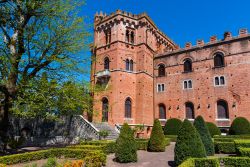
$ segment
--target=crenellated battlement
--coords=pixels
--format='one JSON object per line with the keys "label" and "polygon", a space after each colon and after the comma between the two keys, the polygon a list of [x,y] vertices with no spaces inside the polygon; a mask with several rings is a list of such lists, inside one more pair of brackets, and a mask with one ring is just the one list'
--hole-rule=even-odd
{"label": "crenellated battlement", "polygon": [[231,32],[225,32],[223,35],[223,39],[220,39],[220,41],[216,35],[211,36],[208,42],[206,44],[203,39],[199,39],[197,40],[195,45],[191,45],[193,44],[190,42],[186,42],[183,48],[182,48],[179,46],[178,46],[173,50],[165,50],[165,53],[156,56],[156,57],[167,54],[176,53],[183,51],[190,50],[197,48],[203,47],[206,46],[223,42],[237,39],[242,38],[249,36],[248,30],[245,28],[241,28],[240,30],[239,28],[238,35],[234,37],[233,37]]}

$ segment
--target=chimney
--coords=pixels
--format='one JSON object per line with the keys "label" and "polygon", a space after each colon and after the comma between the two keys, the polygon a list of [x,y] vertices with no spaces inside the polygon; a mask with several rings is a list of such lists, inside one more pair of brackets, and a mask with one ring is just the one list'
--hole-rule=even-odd
{"label": "chimney", "polygon": [[225,32],[224,35],[224,40],[227,40],[232,38],[232,36],[231,32]]}
{"label": "chimney", "polygon": [[215,36],[211,36],[210,39],[210,43],[213,43],[217,41],[217,36],[213,35]]}
{"label": "chimney", "polygon": [[192,44],[191,42],[187,42],[185,45],[186,50],[187,49],[191,48]]}
{"label": "chimney", "polygon": [[240,37],[248,35],[248,30],[245,28],[243,28],[239,30],[239,35]]}
{"label": "chimney", "polygon": [[204,40],[200,39],[201,40],[197,40],[197,46],[200,46],[204,45]]}

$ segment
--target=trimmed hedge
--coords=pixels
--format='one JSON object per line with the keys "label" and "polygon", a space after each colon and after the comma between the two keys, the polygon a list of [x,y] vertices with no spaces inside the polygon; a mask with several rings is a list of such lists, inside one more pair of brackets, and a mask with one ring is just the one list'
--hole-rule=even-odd
{"label": "trimmed hedge", "polygon": [[206,152],[203,144],[201,140],[200,136],[194,127],[191,122],[186,119],[183,121],[182,126],[179,131],[176,144],[175,147],[175,156],[174,158],[176,165],[180,165],[182,162],[191,157],[195,157],[199,158],[206,157]]}
{"label": "trimmed hedge", "polygon": [[176,142],[177,138],[177,135],[165,135],[165,138],[169,138],[171,142]]}
{"label": "trimmed hedge", "polygon": [[162,128],[160,121],[157,119],[155,119],[154,122],[153,127],[150,138],[148,142],[148,149],[146,150],[153,152],[164,152],[165,150],[165,138]]}
{"label": "trimmed hedge", "polygon": [[232,135],[237,135],[250,134],[250,124],[248,120],[246,118],[242,117],[238,117],[234,119],[229,130],[229,134]]}
{"label": "trimmed hedge", "polygon": [[250,139],[250,135],[233,135],[221,136],[215,135],[214,137],[214,141],[228,142],[232,141],[230,142],[234,142],[234,140],[239,139]]}
{"label": "trimmed hedge", "polygon": [[250,140],[234,140],[235,146],[237,148],[242,147],[246,148],[250,148]]}
{"label": "trimmed hedge", "polygon": [[[96,140],[92,141],[85,141],[80,143],[81,146],[85,146],[90,147],[86,145],[101,146],[103,147],[103,150],[104,152],[109,154],[110,153],[115,153],[116,148],[116,144],[115,141],[111,140]],[[78,144],[77,146],[79,146]]]}
{"label": "trimmed hedge", "polygon": [[245,167],[249,166],[250,162],[250,158],[246,157],[224,157],[220,158],[190,158],[185,161],[180,165],[177,167],[219,167],[221,162],[222,165],[223,163],[223,166],[233,167],[234,166],[241,167]]}
{"label": "trimmed hedge", "polygon": [[217,153],[225,153],[229,154],[232,153],[236,153],[235,143],[233,142],[224,142],[216,141],[215,143],[214,141],[215,151]]}
{"label": "trimmed hedge", "polygon": [[202,116],[197,116],[199,117],[196,117],[194,122],[194,126],[199,134],[204,145],[206,152],[207,155],[210,156],[214,155],[215,151],[214,149],[214,145],[210,134],[205,122]]}
{"label": "trimmed hedge", "polygon": [[63,156],[66,158],[84,159],[86,157],[92,158],[92,156],[99,156],[102,164],[105,165],[106,163],[106,155],[101,151],[95,150],[97,151],[85,150],[81,149],[61,148],[55,148],[53,149],[43,150],[39,151],[23,153],[21,154],[17,154],[5,156],[0,157],[0,163],[6,164],[9,165],[20,163],[28,162],[36,160],[45,159],[49,158],[50,157],[59,157]]}
{"label": "trimmed hedge", "polygon": [[238,154],[241,156],[246,157],[250,157],[250,148],[246,148],[240,147],[238,149]]}
{"label": "trimmed hedge", "polygon": [[215,135],[221,135],[221,131],[220,130],[214,123],[210,122],[206,122],[206,124],[210,133],[211,137],[213,137]]}
{"label": "trimmed hedge", "polygon": [[164,135],[177,135],[180,128],[181,128],[182,122],[180,119],[175,118],[171,118],[170,120],[169,118],[165,124],[164,129]]}

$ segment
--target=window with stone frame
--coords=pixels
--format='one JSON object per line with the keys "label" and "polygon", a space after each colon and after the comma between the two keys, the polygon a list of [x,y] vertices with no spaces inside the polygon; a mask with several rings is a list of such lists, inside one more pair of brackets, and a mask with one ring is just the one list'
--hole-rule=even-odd
{"label": "window with stone frame", "polygon": [[133,68],[134,64],[134,63],[132,59],[131,60],[127,59],[126,59],[125,63],[125,67],[126,71],[128,71],[132,72],[134,67]]}
{"label": "window with stone frame", "polygon": [[191,79],[187,80],[184,80],[183,83],[183,89],[192,89],[193,88],[193,84]]}
{"label": "window with stone frame", "polygon": [[161,83],[160,83],[158,84],[157,85],[157,92],[164,92],[165,90],[165,84]]}
{"label": "window with stone frame", "polygon": [[214,79],[214,86],[225,86],[225,76],[215,76]]}
{"label": "window with stone frame", "polygon": [[229,115],[228,106],[227,102],[224,100],[218,100],[217,103],[217,119],[229,119]]}

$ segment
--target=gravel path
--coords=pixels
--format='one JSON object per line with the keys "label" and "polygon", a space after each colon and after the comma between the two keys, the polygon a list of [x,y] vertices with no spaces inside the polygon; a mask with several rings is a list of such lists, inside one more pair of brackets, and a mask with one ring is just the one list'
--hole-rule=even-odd
{"label": "gravel path", "polygon": [[140,150],[136,153],[138,153],[138,162],[136,163],[121,164],[113,161],[114,157],[114,154],[112,154],[108,155],[107,162],[107,167],[164,167],[173,166],[174,154],[174,147],[175,143],[170,142],[172,143],[170,145],[166,147],[166,151],[164,152],[152,152],[142,151]]}

